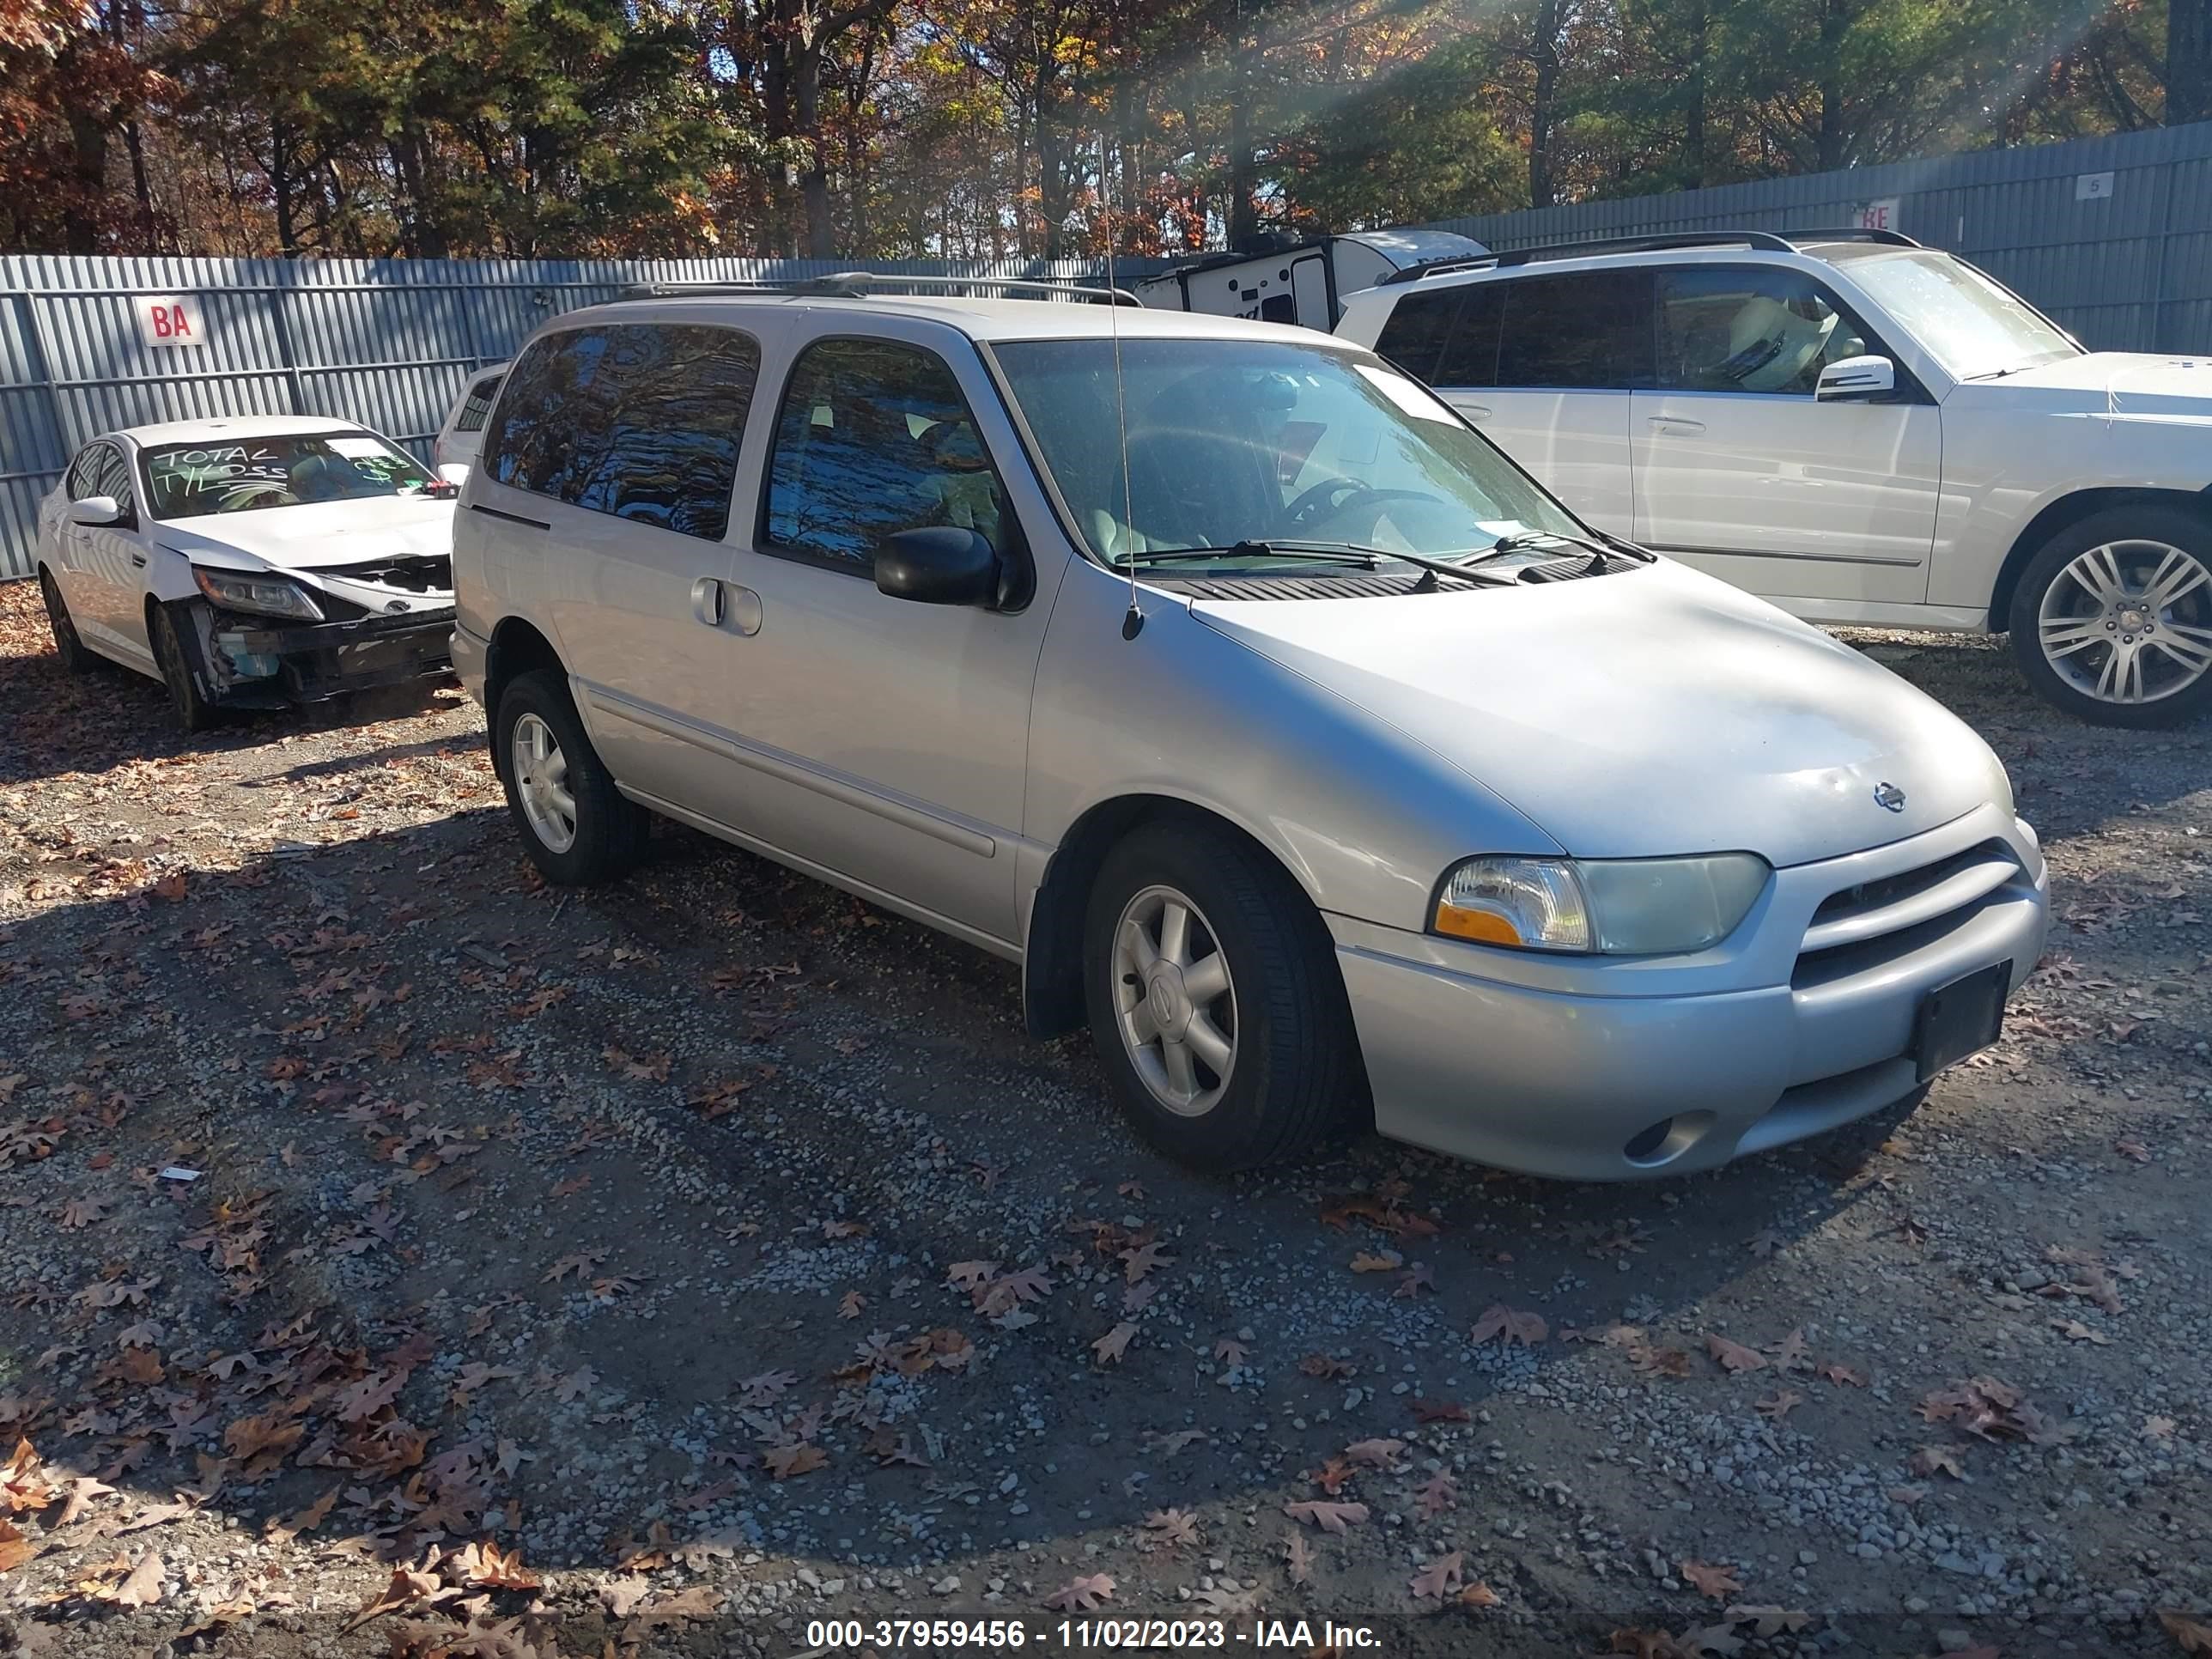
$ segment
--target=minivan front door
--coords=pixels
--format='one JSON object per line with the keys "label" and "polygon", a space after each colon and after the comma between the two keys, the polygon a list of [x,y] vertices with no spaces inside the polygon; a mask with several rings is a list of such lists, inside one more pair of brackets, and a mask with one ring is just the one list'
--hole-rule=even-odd
{"label": "minivan front door", "polygon": [[[882,337],[898,325],[871,317],[871,337],[817,337],[796,354],[774,416],[761,520],[750,538],[738,538],[730,568],[731,601],[757,623],[732,659],[730,714],[744,777],[742,811],[728,825],[784,857],[1004,951],[1017,941],[1015,850],[1022,819],[1031,692],[1045,625],[1066,559],[1041,561],[1027,604],[1012,611],[918,603],[883,594],[873,583],[873,552],[890,532],[924,526],[960,526],[987,537],[1007,558],[1025,559],[1016,507],[992,456],[1019,452],[971,345],[939,325],[914,322],[912,341]],[[965,385],[934,344],[940,342],[969,371]]]}
{"label": "minivan front door", "polygon": [[1893,402],[1817,402],[1813,388],[1823,365],[1866,353],[1894,356],[1812,276],[1779,267],[1698,264],[1659,272],[1659,387],[1635,394],[1632,413],[1637,540],[1735,584],[1813,615],[1830,605],[1924,602],[1941,483],[1941,413],[1903,377]]}

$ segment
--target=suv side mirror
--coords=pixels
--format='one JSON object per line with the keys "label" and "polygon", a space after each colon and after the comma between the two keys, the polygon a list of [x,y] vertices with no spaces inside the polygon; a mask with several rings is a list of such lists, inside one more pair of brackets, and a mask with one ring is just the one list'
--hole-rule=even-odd
{"label": "suv side mirror", "polygon": [[95,495],[72,501],[68,509],[69,520],[74,524],[89,528],[118,525],[124,517],[119,503],[111,495]]}
{"label": "suv side mirror", "polygon": [[1890,358],[1875,355],[1863,355],[1839,360],[1825,367],[1818,378],[1815,399],[1824,401],[1858,401],[1892,392],[1895,387],[1895,366]]}
{"label": "suv side mirror", "polygon": [[927,604],[968,605],[994,605],[1000,599],[1000,569],[999,556],[986,538],[973,529],[957,526],[929,526],[898,531],[884,538],[874,556],[874,577],[878,590],[887,595]]}

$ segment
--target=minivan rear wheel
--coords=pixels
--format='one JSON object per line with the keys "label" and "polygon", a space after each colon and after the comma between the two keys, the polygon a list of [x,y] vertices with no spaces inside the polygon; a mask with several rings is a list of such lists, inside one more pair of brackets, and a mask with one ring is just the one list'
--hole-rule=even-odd
{"label": "minivan rear wheel", "polygon": [[2147,504],[2110,508],[2088,516],[2049,539],[2024,570],[2008,619],[2015,659],[2036,690],[2058,707],[2091,723],[2141,729],[2174,726],[2212,705],[2212,521],[2183,507]]}
{"label": "minivan rear wheel", "polygon": [[1088,1016],[1103,1066],[1122,1109],[1144,1138],[1181,1162],[1224,1174],[1299,1157],[1364,1096],[1364,1078],[1349,1011],[1325,927],[1304,894],[1265,856],[1241,840],[1199,823],[1158,821],[1139,827],[1108,854],[1090,896],[1084,937]]}
{"label": "minivan rear wheel", "polygon": [[562,885],[592,885],[618,879],[640,861],[650,832],[647,811],[623,795],[586,736],[562,678],[548,670],[521,673],[504,689],[493,724],[494,762],[515,823],[532,860],[549,880]]}

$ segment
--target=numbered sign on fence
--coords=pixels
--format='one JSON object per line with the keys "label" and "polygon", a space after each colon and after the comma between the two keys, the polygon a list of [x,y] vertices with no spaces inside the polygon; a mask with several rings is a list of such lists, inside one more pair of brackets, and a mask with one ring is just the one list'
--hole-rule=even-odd
{"label": "numbered sign on fence", "polygon": [[206,342],[203,314],[196,298],[187,295],[133,295],[133,304],[143,342],[149,347],[182,347],[204,345]]}

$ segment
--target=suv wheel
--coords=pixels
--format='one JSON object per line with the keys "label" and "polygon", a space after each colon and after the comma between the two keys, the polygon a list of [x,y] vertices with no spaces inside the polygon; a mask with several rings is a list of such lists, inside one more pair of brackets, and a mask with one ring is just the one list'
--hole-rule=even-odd
{"label": "suv wheel", "polygon": [[1312,1146],[1346,1107],[1364,1097],[1364,1079],[1351,1018],[1323,924],[1302,892],[1261,854],[1226,835],[1194,823],[1156,823],[1139,829],[1109,854],[1091,892],[1084,938],[1088,1018],[1103,1066],[1124,1109],[1146,1139],[1180,1160],[1208,1171],[1229,1172],[1293,1158]]}
{"label": "suv wheel", "polygon": [[2212,523],[2183,508],[2148,505],[2100,511],[2057,535],[2036,554],[2023,574],[2008,618],[2014,653],[2030,683],[2052,703],[2092,723],[2138,728],[2170,726],[2205,708],[2212,693]]}
{"label": "suv wheel", "polygon": [[98,658],[83,644],[69,614],[65,602],[52,575],[43,565],[39,571],[40,586],[57,653],[64,671],[76,675],[88,672],[97,665]]}
{"label": "suv wheel", "polygon": [[150,641],[168,698],[173,720],[183,732],[197,733],[210,727],[217,719],[217,707],[204,696],[194,677],[179,634],[174,612],[170,605],[156,604],[149,607]]}
{"label": "suv wheel", "polygon": [[548,879],[561,885],[591,885],[617,879],[634,867],[642,855],[650,829],[647,811],[622,795],[586,733],[562,677],[542,669],[520,675],[501,693],[493,726],[494,761],[512,812],[532,861]]}

